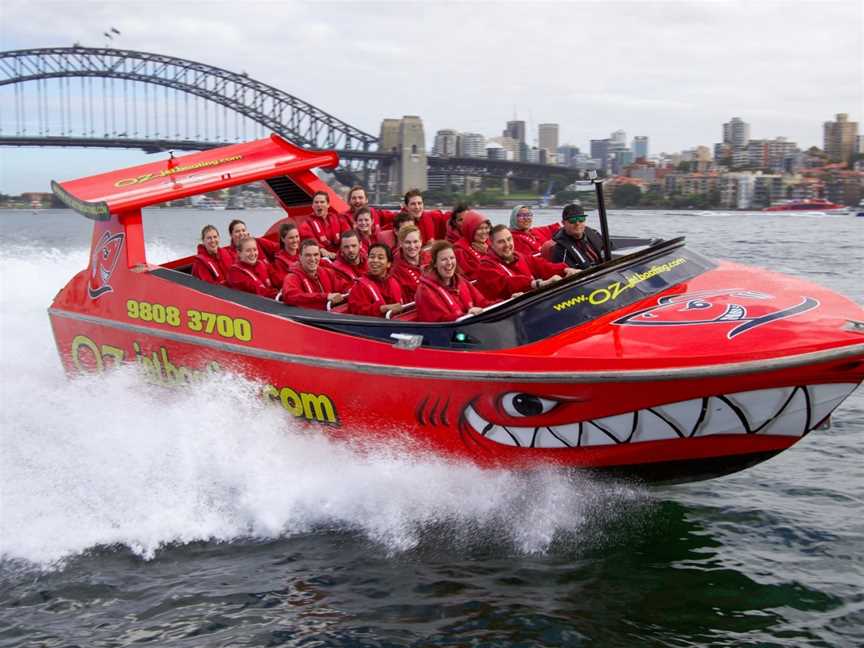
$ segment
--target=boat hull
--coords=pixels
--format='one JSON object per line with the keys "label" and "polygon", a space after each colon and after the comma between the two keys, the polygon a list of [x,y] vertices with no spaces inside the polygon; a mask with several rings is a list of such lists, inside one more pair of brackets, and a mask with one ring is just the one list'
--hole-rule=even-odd
{"label": "boat hull", "polygon": [[567,376],[526,375],[524,381],[503,372],[468,372],[342,362],[246,346],[223,339],[204,338],[184,332],[155,330],[150,326],[54,308],[50,312],[56,343],[69,373],[103,373],[122,363],[137,363],[146,382],[170,388],[188,389],[218,373],[231,372],[260,383],[261,404],[283,409],[287,418],[361,445],[387,444],[413,452],[428,451],[489,466],[530,467],[554,465],[655,482],[692,481],[734,472],[764,460],[790,447],[822,423],[861,379],[862,367],[850,373],[850,358],[855,363],[855,354],[838,351],[800,359],[786,358],[781,366],[760,362],[681,371],[641,372],[575,372]]}

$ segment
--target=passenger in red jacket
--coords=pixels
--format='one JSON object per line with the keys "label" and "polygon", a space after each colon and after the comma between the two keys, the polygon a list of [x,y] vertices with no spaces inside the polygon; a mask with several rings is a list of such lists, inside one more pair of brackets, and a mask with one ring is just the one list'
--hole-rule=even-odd
{"label": "passenger in red jacket", "polygon": [[201,236],[202,243],[197,246],[197,254],[193,261],[191,274],[195,277],[205,282],[223,285],[227,282],[227,271],[233,263],[233,259],[226,249],[219,247],[220,240],[219,233],[216,227],[212,225],[207,225],[202,229]]}
{"label": "passenger in red jacket", "polygon": [[347,201],[350,209],[341,215],[346,222],[350,223],[351,228],[356,228],[357,224],[356,220],[360,209],[365,207],[369,209],[374,225],[379,228],[385,229],[392,228],[392,223],[397,213],[392,211],[369,206],[368,199],[365,188],[359,185],[355,185],[348,191]]}
{"label": "passenger in red jacket", "polygon": [[390,274],[399,282],[402,295],[406,303],[413,302],[418,285],[423,274],[421,250],[422,244],[419,230],[414,224],[407,224],[399,232],[399,248],[394,256],[394,263]]}
{"label": "passenger in red jacket", "polygon": [[490,303],[474,286],[458,273],[458,266],[452,244],[446,241],[436,241],[431,248],[432,259],[430,272],[421,279],[416,295],[417,320],[427,322],[441,322],[452,321],[466,314],[477,314]]}
{"label": "passenger in red jacket", "polygon": [[[535,255],[540,255],[542,245],[551,238],[561,226],[557,223],[545,226],[532,227],[533,223],[533,212],[528,206],[518,205],[511,210],[510,221],[510,229],[513,236],[516,251],[522,254]],[[563,270],[566,264],[561,264]]]}
{"label": "passenger in red jacket", "polygon": [[332,273],[327,269],[320,267],[321,256],[319,244],[310,238],[301,242],[300,261],[286,276],[282,289],[281,299],[286,305],[323,310],[327,307],[328,302],[332,305],[336,305],[344,301],[345,295],[337,290]]}
{"label": "passenger in red jacket", "polygon": [[[501,223],[491,229],[491,248],[488,254],[482,259],[478,269],[477,288],[490,300],[499,301],[561,280],[562,276],[558,272],[558,264],[551,263],[542,258],[518,253],[514,249],[513,237],[509,229]],[[565,268],[561,273],[569,276],[578,272],[573,268]]]}
{"label": "passenger in red jacket", "polygon": [[367,269],[365,256],[362,252],[357,231],[350,230],[342,233],[339,254],[329,267],[333,274],[336,281],[336,288],[343,293],[348,293],[359,278],[365,274]]}
{"label": "passenger in red jacket", "polygon": [[[229,224],[228,229],[231,240],[230,245],[223,247],[227,254],[229,254],[233,265],[237,260],[237,247],[242,239],[247,238],[250,234],[247,229],[245,222],[234,218]],[[255,238],[258,249],[258,258],[263,262],[270,262],[278,250],[279,244],[264,238]]]}
{"label": "passenger in red jacket", "polygon": [[490,221],[477,212],[469,211],[464,215],[461,228],[463,235],[454,245],[454,249],[460,270],[465,277],[472,281],[476,279],[480,261],[487,254],[489,247],[489,233],[491,229]]}
{"label": "passenger in red jacket", "polygon": [[359,238],[362,252],[366,255],[370,247],[375,243],[379,242],[378,237],[380,229],[374,222],[370,211],[368,207],[360,207],[354,215],[354,229],[357,233]]}
{"label": "passenger in red jacket", "polygon": [[321,250],[321,255],[331,259],[335,258],[338,252],[341,233],[350,229],[346,221],[334,212],[330,211],[329,195],[324,191],[317,191],[312,198],[312,212],[301,225],[299,229],[301,240],[312,239],[319,243]]}
{"label": "passenger in red jacket", "polygon": [[376,243],[370,247],[368,258],[368,271],[366,275],[360,278],[350,293],[348,299],[348,312],[354,314],[382,317],[391,316],[403,311],[403,303],[401,291],[398,281],[388,274],[393,261],[393,252],[386,244]]}
{"label": "passenger in red jacket", "polygon": [[269,273],[272,285],[277,287],[281,287],[287,274],[295,264],[299,262],[299,253],[300,239],[298,226],[293,221],[287,221],[280,225],[279,236],[281,246],[278,252],[274,256],[272,263],[269,266]]}
{"label": "passenger in red jacket", "polygon": [[461,203],[455,206],[448,219],[446,235],[445,240],[455,244],[462,236],[461,228],[464,216],[471,209],[466,205]]}
{"label": "passenger in red jacket", "polygon": [[274,298],[278,291],[271,284],[266,263],[258,258],[258,249],[255,239],[250,236],[241,241],[238,248],[238,260],[228,269],[227,283],[229,287],[266,297]]}
{"label": "passenger in red jacket", "polygon": [[402,212],[407,213],[414,217],[415,222],[420,230],[424,245],[429,244],[434,240],[443,240],[446,236],[448,214],[439,210],[424,210],[424,204],[421,192],[415,188],[405,193]]}

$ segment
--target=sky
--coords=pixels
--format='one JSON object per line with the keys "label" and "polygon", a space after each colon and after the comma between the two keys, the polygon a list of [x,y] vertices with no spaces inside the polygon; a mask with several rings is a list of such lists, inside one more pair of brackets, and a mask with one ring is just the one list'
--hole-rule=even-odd
{"label": "sky", "polygon": [[[496,137],[510,118],[526,120],[531,141],[540,122],[560,123],[560,141],[588,149],[589,140],[607,137],[616,129],[650,137],[650,153],[674,152],[720,141],[722,124],[737,115],[751,124],[751,138],[786,137],[804,147],[822,144],[822,123],[842,111],[859,124],[864,116],[864,0],[774,1],[676,0],[672,1],[468,2],[341,2],[152,0],[147,3],[25,0],[0,0],[0,50],[73,45],[105,46],[104,30],[118,29],[113,46],[186,58],[239,72],[282,89],[376,136],[383,118],[417,114],[423,118],[428,148],[437,130],[449,127]],[[60,149],[0,149],[0,193],[47,190],[50,179],[68,179],[151,160],[143,151]]]}

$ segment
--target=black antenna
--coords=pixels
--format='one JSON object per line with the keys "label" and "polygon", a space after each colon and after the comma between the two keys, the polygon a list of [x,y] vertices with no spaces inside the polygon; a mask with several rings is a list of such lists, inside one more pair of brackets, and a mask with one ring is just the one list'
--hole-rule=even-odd
{"label": "black antenna", "polygon": [[594,185],[597,198],[603,244],[604,261],[611,261],[611,244],[602,186],[604,179],[598,178],[595,169],[588,171],[588,177]]}

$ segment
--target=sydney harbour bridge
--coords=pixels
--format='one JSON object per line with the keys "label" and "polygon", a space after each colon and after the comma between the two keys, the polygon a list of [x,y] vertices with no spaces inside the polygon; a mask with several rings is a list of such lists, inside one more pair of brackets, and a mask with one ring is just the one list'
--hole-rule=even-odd
{"label": "sydney harbour bridge", "polygon": [[[201,150],[267,136],[271,131],[305,148],[337,150],[342,164],[335,172],[341,182],[359,181],[390,194],[404,190],[396,179],[403,150],[394,145],[384,150],[378,138],[289,93],[254,79],[244,72],[237,73],[202,63],[159,54],[111,48],[74,46],[0,52],[0,146],[136,148],[149,152],[173,150]],[[439,174],[531,180],[538,181],[569,174],[567,169],[558,166],[478,158],[430,157],[426,158],[427,171]]]}

